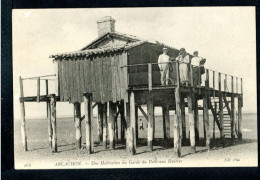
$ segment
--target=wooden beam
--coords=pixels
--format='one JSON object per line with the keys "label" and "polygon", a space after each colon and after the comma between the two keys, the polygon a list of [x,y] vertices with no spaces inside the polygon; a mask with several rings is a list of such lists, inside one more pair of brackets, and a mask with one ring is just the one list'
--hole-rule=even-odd
{"label": "wooden beam", "polygon": [[181,118],[180,100],[180,80],[179,67],[179,63],[180,62],[176,61],[176,69],[177,87],[175,89],[175,95],[176,111],[176,116],[174,120],[174,156],[179,157],[181,156],[181,150],[180,133],[180,128],[179,122]]}
{"label": "wooden beam", "polygon": [[196,94],[194,97],[194,116],[195,130],[195,139],[197,146],[199,142],[199,116],[198,112],[199,108],[198,107],[198,102]]}
{"label": "wooden beam", "polygon": [[[74,104],[74,125],[75,123],[76,140],[75,144],[77,149],[81,149],[81,142],[82,138],[81,127],[81,110],[80,103],[76,102]],[[85,119],[87,119],[86,116],[85,114]]]}
{"label": "wooden beam", "polygon": [[51,114],[50,102],[47,102],[47,109],[48,107],[47,112],[49,112],[49,116],[47,117],[48,121],[48,133],[49,139],[48,137],[50,150],[52,153],[52,145],[53,131],[52,127]]}
{"label": "wooden beam", "polygon": [[227,74],[225,74],[224,89],[224,91],[227,92]]}
{"label": "wooden beam", "polygon": [[39,104],[40,100],[40,79],[38,76],[37,81],[37,101]]}
{"label": "wooden beam", "polygon": [[181,132],[180,130],[182,144],[184,144],[186,141],[186,127],[185,112],[185,107],[184,94],[182,94],[180,98],[182,99],[180,99],[181,117],[181,122],[180,124],[181,128],[180,126]]}
{"label": "wooden beam", "polygon": [[109,139],[110,149],[113,149],[111,150],[115,149],[115,130],[114,132],[115,125],[114,127],[115,123],[116,109],[116,104],[110,101],[109,104],[109,121],[108,125]]}
{"label": "wooden beam", "polygon": [[223,130],[224,117],[223,112],[223,95],[220,91],[219,98],[219,103],[220,117],[220,128],[221,126],[220,133],[220,137],[222,141],[223,147],[225,147],[225,138]]}
{"label": "wooden beam", "polygon": [[132,137],[132,133],[130,121],[130,100],[128,100],[127,104],[125,101],[124,104],[125,111],[126,127],[127,131],[126,132],[126,150],[128,154],[131,154],[133,151],[130,150],[133,148],[132,139],[131,141]]}
{"label": "wooden beam", "polygon": [[[22,142],[24,150],[24,151],[28,151],[27,140],[26,122],[25,117],[25,106],[23,101],[20,101],[20,105],[21,119],[21,134]],[[23,86],[23,81],[20,75],[19,79],[20,85],[20,97],[22,98],[24,97]]]}
{"label": "wooden beam", "polygon": [[234,96],[231,96],[231,133],[232,143],[234,141],[235,137],[235,128],[234,124],[235,120],[235,116],[234,115],[235,111]]}
{"label": "wooden beam", "polygon": [[148,121],[148,116],[145,112],[141,106],[138,106],[139,110],[140,110],[147,121]]}
{"label": "wooden beam", "polygon": [[103,121],[103,146],[106,150],[108,144],[107,139],[108,138],[107,133],[107,103],[103,103],[105,104],[102,104]]}
{"label": "wooden beam", "polygon": [[192,99],[192,93],[191,93],[187,95],[188,107],[188,115],[189,119],[190,135],[190,141],[191,149],[191,153],[196,153],[195,142],[195,129],[194,116],[192,106],[193,108],[192,102],[193,104]]}
{"label": "wooden beam", "polygon": [[139,106],[135,105],[135,124],[136,122],[135,126],[136,134],[136,139],[138,139],[138,107]]}
{"label": "wooden beam", "polygon": [[[48,105],[49,107],[49,102],[46,102],[46,109],[47,119],[49,116],[49,108]],[[47,96],[48,94],[48,80],[45,80],[46,94]]]}
{"label": "wooden beam", "polygon": [[100,104],[96,102],[93,106],[92,104],[92,109],[94,109],[96,105]]}
{"label": "wooden beam", "polygon": [[218,76],[218,87],[219,89],[217,90],[221,91],[221,73],[219,71]]}
{"label": "wooden beam", "polygon": [[170,119],[169,110],[169,106],[170,105],[166,104],[162,106],[163,115],[164,127],[164,134],[163,134],[164,136],[164,140],[169,140],[170,138]]}
{"label": "wooden beam", "polygon": [[209,125],[209,121],[208,106],[208,97],[209,96],[205,95],[203,97],[204,116],[204,118],[203,116],[205,124],[206,136],[206,147],[208,150],[209,152],[210,148],[210,136]]}
{"label": "wooden beam", "polygon": [[135,102],[135,98],[134,93],[132,90],[130,93],[130,126],[128,136],[129,149],[129,153],[133,155],[136,153],[136,119]]}
{"label": "wooden beam", "polygon": [[152,91],[152,64],[150,63],[148,63],[148,83],[149,91]]}
{"label": "wooden beam", "polygon": [[[88,154],[92,154],[94,151],[93,131],[93,124],[92,126],[93,121],[93,117],[92,100],[92,93],[84,93],[83,95],[84,101],[85,115],[85,119],[86,137],[86,150]],[[79,102],[78,104],[80,105]],[[76,121],[75,122],[76,124]],[[81,139],[80,140],[81,142]]]}
{"label": "wooden beam", "polygon": [[50,102],[51,112],[51,116],[52,130],[53,134],[52,139],[52,152],[57,152],[57,137],[56,128],[57,130],[56,125],[56,103],[55,94],[52,94],[51,97]]}
{"label": "wooden beam", "polygon": [[100,144],[102,143],[103,139],[103,110],[102,105],[100,102],[98,105],[98,109],[97,124],[97,128],[98,140]]}
{"label": "wooden beam", "polygon": [[126,122],[124,114],[124,102],[122,101],[121,100],[119,108],[120,112],[119,110],[120,114],[121,122],[121,134],[120,139],[121,137],[121,141],[122,143],[125,139],[125,134],[126,126]]}
{"label": "wooden beam", "polygon": [[147,134],[148,132],[147,139],[148,137],[147,142],[148,148],[151,152],[153,149],[153,136],[154,126],[153,128],[154,122],[153,124],[154,120],[154,111],[153,98],[151,94],[148,95],[147,104],[148,120],[148,127]]}
{"label": "wooden beam", "polygon": [[241,142],[242,138],[242,125],[241,127],[242,121],[242,98],[240,95],[238,98],[238,138]]}

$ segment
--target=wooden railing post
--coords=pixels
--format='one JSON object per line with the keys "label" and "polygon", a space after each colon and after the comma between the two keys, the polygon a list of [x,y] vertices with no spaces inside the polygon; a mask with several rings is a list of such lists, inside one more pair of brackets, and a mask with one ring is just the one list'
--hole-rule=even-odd
{"label": "wooden railing post", "polygon": [[152,91],[152,64],[150,63],[148,63],[148,85],[149,91]]}
{"label": "wooden railing post", "polygon": [[37,101],[39,104],[40,100],[40,77],[38,77],[37,80]]}
{"label": "wooden railing post", "polygon": [[241,105],[243,108],[243,79],[241,77]]}
{"label": "wooden railing post", "polygon": [[190,65],[190,81],[191,87],[194,87],[193,76],[193,70],[191,62]]}
{"label": "wooden railing post", "polygon": [[224,91],[227,92],[227,74],[225,74],[224,89]]}
{"label": "wooden railing post", "polygon": [[209,87],[209,71],[210,70],[206,69],[206,84],[205,84],[208,89]]}
{"label": "wooden railing post", "polygon": [[20,83],[20,103],[21,119],[21,134],[22,142],[24,150],[24,151],[28,151],[27,142],[26,124],[25,115],[25,107],[23,99],[24,95],[23,88],[23,81],[20,75],[19,79]]}
{"label": "wooden railing post", "polygon": [[199,66],[199,94],[201,94],[201,70]]}
{"label": "wooden railing post", "polygon": [[213,94],[215,98],[215,71],[213,71]]}
{"label": "wooden railing post", "polygon": [[219,71],[218,76],[218,82],[219,86],[218,87],[220,92],[221,90],[221,73]]}
{"label": "wooden railing post", "polygon": [[238,77],[236,77],[236,93],[238,93]]}

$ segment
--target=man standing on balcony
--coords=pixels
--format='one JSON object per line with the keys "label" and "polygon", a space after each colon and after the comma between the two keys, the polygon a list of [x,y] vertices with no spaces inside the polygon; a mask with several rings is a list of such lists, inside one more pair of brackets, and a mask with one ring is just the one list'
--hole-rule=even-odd
{"label": "man standing on balcony", "polygon": [[[170,61],[170,57],[167,54],[168,50],[165,46],[162,50],[164,52],[159,56],[158,61],[159,65],[158,63],[158,65],[160,69],[161,77],[161,84],[164,85],[164,81],[166,85],[168,85],[169,75],[169,64],[165,62],[169,62]],[[159,64],[161,63],[162,63],[164,64]]]}
{"label": "man standing on balcony", "polygon": [[204,64],[206,60],[207,59],[202,59],[202,58],[198,56],[198,51],[194,51],[194,56],[191,60],[191,64],[193,65],[193,82],[196,87],[198,85],[202,83],[198,81],[201,81],[201,79],[202,78],[198,77],[205,73]]}
{"label": "man standing on balcony", "polygon": [[189,81],[188,74],[188,69],[189,57],[188,52],[187,54],[184,48],[181,48],[180,51],[179,56],[175,59],[180,62],[179,68],[180,74],[180,80],[182,85],[184,85],[188,86]]}

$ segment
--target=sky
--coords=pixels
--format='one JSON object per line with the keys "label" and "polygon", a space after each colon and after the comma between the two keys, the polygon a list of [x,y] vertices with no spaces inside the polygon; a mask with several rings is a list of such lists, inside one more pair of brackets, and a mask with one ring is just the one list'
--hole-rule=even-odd
{"label": "sky", "polygon": [[[104,16],[111,16],[116,20],[115,27],[116,31],[129,34],[134,35],[143,39],[149,39],[156,40],[178,49],[185,47],[186,51],[190,53],[196,50],[199,51],[199,56],[205,57],[207,61],[204,67],[243,78],[244,100],[243,112],[256,113],[257,109],[256,72],[256,43],[255,20],[255,7],[175,7],[173,8],[109,8],[65,9],[17,9],[13,10],[13,82],[14,107],[14,118],[20,117],[19,100],[19,76],[26,77],[50,74],[55,74],[55,65],[49,55],[53,54],[79,50],[97,37],[97,21]],[[42,116],[46,115],[46,103],[26,103],[26,116],[31,117]],[[58,103],[57,108],[57,116],[69,116],[73,115],[73,105],[66,103]],[[24,86],[25,96],[36,95],[36,81],[25,81]],[[54,80],[50,84],[50,93],[55,91]],[[44,83],[41,87],[41,94],[45,93]],[[160,112],[157,108],[156,112]]]}

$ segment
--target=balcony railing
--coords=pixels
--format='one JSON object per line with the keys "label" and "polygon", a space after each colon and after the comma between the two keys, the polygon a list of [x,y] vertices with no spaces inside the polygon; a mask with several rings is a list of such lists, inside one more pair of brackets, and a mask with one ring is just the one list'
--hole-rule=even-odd
{"label": "balcony railing", "polygon": [[[243,79],[235,76],[223,73],[209,69],[205,68],[204,67],[205,71],[202,75],[201,67],[192,65],[189,63],[185,63],[188,67],[189,86],[193,88],[202,88],[200,87],[210,88],[211,90],[215,90],[228,93],[243,94]],[[176,61],[169,61],[171,62],[138,64],[122,66],[121,68],[127,68],[128,76],[128,86],[146,86],[150,91],[156,86],[160,86],[160,70],[158,66],[160,64],[165,64],[169,65],[170,69],[169,76],[169,82],[168,86],[180,86],[180,77],[179,64],[184,62]],[[139,80],[142,79],[142,82]]]}

